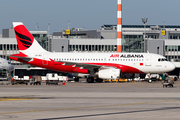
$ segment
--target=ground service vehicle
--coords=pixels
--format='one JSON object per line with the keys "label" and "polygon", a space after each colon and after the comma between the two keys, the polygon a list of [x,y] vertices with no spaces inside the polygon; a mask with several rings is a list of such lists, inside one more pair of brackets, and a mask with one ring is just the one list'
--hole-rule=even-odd
{"label": "ground service vehicle", "polygon": [[173,87],[174,82],[174,78],[168,76],[168,74],[160,74],[161,78],[162,76],[162,81],[163,87],[166,86],[164,87],[170,86],[168,87]]}
{"label": "ground service vehicle", "polygon": [[59,78],[59,81],[63,82],[61,81],[65,80],[67,81],[69,80],[73,80],[73,78],[72,74],[68,73],[59,72],[51,70],[40,68],[18,68],[14,69],[14,78],[21,80],[23,80],[19,78],[19,74],[23,74],[23,78],[25,78],[29,80],[33,77],[31,76],[41,76],[42,82],[46,82],[47,79],[46,74],[49,73],[57,73]]}
{"label": "ground service vehicle", "polygon": [[11,83],[12,85],[17,84],[24,84],[28,85],[29,81],[31,77],[29,76],[24,76],[22,72],[21,71],[18,75],[14,76],[12,80],[11,79]]}
{"label": "ground service vehicle", "polygon": [[174,79],[172,78],[168,78],[170,77],[166,78],[167,79],[162,81],[163,84],[163,88],[165,85],[165,87],[170,86],[168,87],[173,87],[174,81]]}
{"label": "ground service vehicle", "polygon": [[30,80],[30,85],[41,85],[42,80],[41,76],[32,76],[32,78]]}
{"label": "ground service vehicle", "polygon": [[57,73],[47,73],[46,78],[47,78],[46,82],[46,86],[47,85],[53,84],[58,85],[59,81],[59,78]]}

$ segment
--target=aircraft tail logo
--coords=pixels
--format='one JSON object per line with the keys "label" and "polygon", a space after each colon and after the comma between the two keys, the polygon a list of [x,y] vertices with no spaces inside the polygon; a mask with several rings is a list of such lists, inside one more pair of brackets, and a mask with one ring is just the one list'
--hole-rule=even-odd
{"label": "aircraft tail logo", "polygon": [[19,47],[20,52],[24,53],[35,52],[37,53],[37,51],[40,52],[46,52],[46,50],[44,50],[36,40],[27,29],[22,22],[13,22],[14,31],[15,31],[16,38],[18,45],[18,49]]}
{"label": "aircraft tail logo", "polygon": [[24,25],[19,23],[20,24],[14,23],[13,24],[17,40],[19,50],[25,50],[29,48],[32,44],[34,40],[34,38],[25,27]]}

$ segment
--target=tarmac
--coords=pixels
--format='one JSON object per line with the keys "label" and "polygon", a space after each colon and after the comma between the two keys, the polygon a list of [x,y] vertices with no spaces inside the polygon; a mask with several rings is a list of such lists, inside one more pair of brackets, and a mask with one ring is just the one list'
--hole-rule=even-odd
{"label": "tarmac", "polygon": [[45,85],[45,82],[41,85],[0,85],[0,120],[61,120],[59,119],[68,120],[120,120],[168,120],[170,119],[175,120],[180,120],[180,81],[176,81],[173,88],[171,87],[163,88],[163,85],[159,82],[148,83],[146,82],[138,82],[134,83],[130,82],[124,83],[87,83],[83,80],[77,83],[73,82],[67,82],[65,86],[61,83],[58,85]]}

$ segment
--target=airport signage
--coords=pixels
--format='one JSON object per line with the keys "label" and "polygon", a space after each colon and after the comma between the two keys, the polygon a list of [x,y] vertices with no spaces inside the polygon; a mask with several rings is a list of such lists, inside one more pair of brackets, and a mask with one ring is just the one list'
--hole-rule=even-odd
{"label": "airport signage", "polygon": [[66,34],[70,34],[70,29],[67,29],[66,32]]}
{"label": "airport signage", "polygon": [[161,35],[166,35],[166,31],[164,30],[162,30],[161,33]]}

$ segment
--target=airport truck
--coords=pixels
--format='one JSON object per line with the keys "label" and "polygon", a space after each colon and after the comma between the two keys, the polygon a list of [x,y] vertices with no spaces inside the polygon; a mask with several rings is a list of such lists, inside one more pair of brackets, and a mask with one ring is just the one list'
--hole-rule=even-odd
{"label": "airport truck", "polygon": [[53,84],[58,85],[59,81],[59,77],[57,73],[47,73],[46,76],[47,80],[46,81],[46,85],[48,85]]}
{"label": "airport truck", "polygon": [[12,86],[13,85],[18,84],[24,84],[28,85],[29,81],[30,80],[32,76],[25,76],[22,74],[17,75],[19,76],[14,76],[12,80],[11,81]]}

